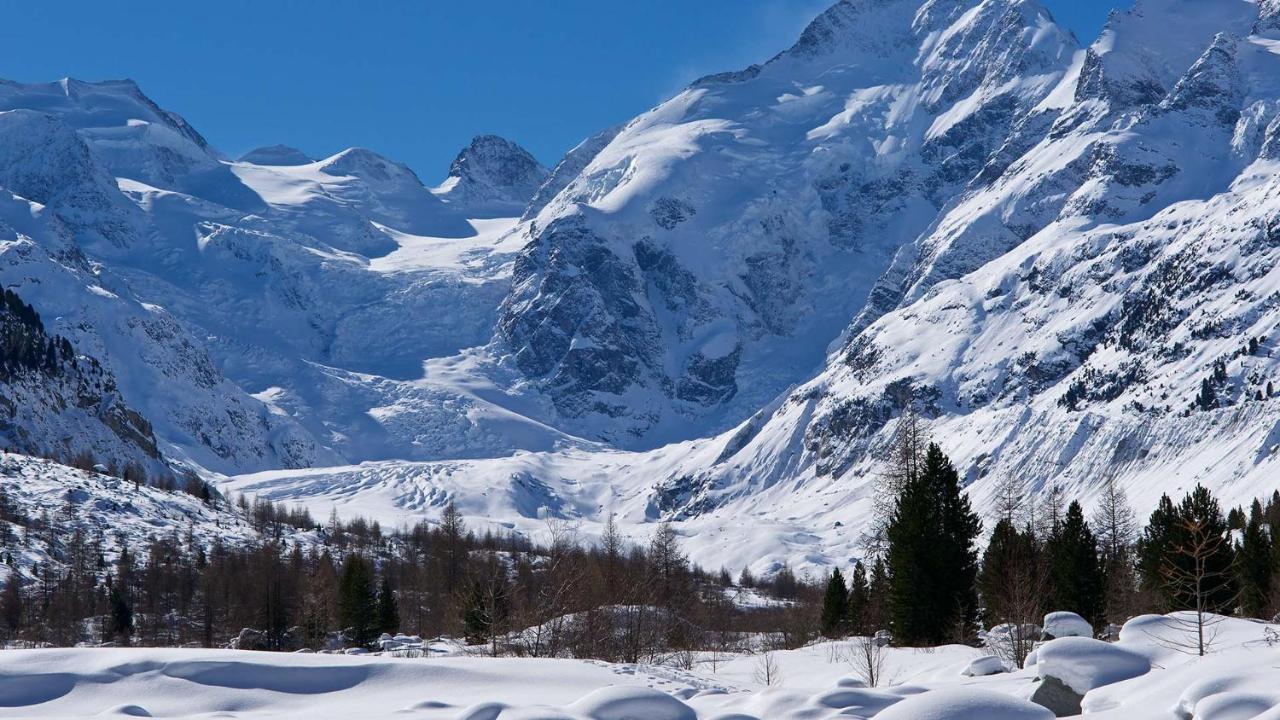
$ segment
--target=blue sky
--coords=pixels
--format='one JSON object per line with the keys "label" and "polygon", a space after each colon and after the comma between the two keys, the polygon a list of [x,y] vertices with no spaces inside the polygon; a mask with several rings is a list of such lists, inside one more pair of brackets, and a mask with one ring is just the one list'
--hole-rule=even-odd
{"label": "blue sky", "polygon": [[[702,74],[737,68],[762,60],[789,45],[809,20],[834,0],[367,0],[221,0],[214,2],[135,0],[126,3],[0,0],[0,77],[31,82],[69,76],[89,80],[131,77],[160,105],[183,115],[219,149],[233,156],[259,145],[285,143],[319,156],[350,146],[366,146],[409,164],[428,182],[442,178],[453,155],[475,134],[492,131],[518,141],[548,165],[584,136],[642,112]],[[1094,0],[1041,0],[1086,44],[1096,35],[1113,3]]]}

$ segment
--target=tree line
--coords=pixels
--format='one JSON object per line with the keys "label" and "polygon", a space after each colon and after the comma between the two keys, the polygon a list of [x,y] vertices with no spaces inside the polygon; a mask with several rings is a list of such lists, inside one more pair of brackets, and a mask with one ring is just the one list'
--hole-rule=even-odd
{"label": "tree line", "polygon": [[[79,643],[119,645],[232,647],[267,650],[375,648],[382,633],[461,638],[487,653],[538,656],[572,656],[631,662],[692,662],[694,652],[740,647],[752,635],[764,632],[779,646],[798,647],[817,635],[811,612],[818,589],[786,569],[764,582],[744,570],[737,580],[776,600],[769,608],[746,608],[733,601],[734,584],[728,571],[708,572],[689,562],[674,526],[661,523],[644,543],[629,542],[611,518],[598,541],[586,542],[569,523],[549,523],[548,542],[538,544],[518,535],[473,532],[450,504],[439,521],[391,531],[361,518],[316,523],[304,509],[287,509],[265,500],[228,502],[215,496],[208,500],[256,531],[257,540],[237,547],[218,541],[206,547],[188,530],[157,535],[139,545],[86,532],[71,515],[27,517],[0,493],[0,560],[11,570],[0,594],[0,638],[9,643],[65,646]],[[47,548],[51,558],[41,565],[21,567],[26,549]]]}
{"label": "tree line", "polygon": [[867,539],[870,568],[858,561],[848,581],[838,569],[830,575],[819,613],[821,632],[830,637],[889,630],[895,643],[912,646],[975,642],[982,627],[1002,626],[1018,647],[1013,658],[1019,665],[1032,644],[1031,633],[1047,612],[1061,610],[1077,613],[1096,628],[1113,627],[1138,614],[1191,611],[1194,652],[1206,652],[1205,626],[1218,614],[1270,619],[1280,608],[1280,532],[1280,494],[1225,513],[1208,488],[1198,485],[1177,502],[1165,494],[1142,527],[1120,486],[1108,480],[1091,517],[1057,485],[1042,492],[1039,503],[1016,477],[999,483],[992,511],[994,526],[984,549],[977,544],[984,525],[964,494],[957,471],[939,446],[928,441],[918,417],[909,413],[902,418],[878,493],[877,516]]}

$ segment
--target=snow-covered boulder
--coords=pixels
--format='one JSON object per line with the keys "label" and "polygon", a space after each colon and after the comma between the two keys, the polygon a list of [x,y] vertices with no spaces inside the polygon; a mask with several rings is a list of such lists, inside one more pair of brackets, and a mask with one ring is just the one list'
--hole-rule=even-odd
{"label": "snow-covered boulder", "polygon": [[1082,637],[1089,638],[1093,637],[1093,628],[1091,624],[1075,612],[1058,611],[1047,614],[1044,619],[1042,633],[1045,640],[1068,637]]}
{"label": "snow-covered boulder", "polygon": [[1150,661],[1146,656],[1120,646],[1089,638],[1067,637],[1048,642],[1038,650],[1036,668],[1041,684],[1031,698],[1035,702],[1053,710],[1058,716],[1080,714],[1082,697],[1093,689],[1143,675],[1151,669]]}
{"label": "snow-covered boulder", "polygon": [[377,641],[378,648],[384,652],[390,652],[402,650],[419,649],[423,649],[423,639],[419,636],[412,636],[401,634],[392,635],[388,633],[383,633]]}
{"label": "snow-covered boulder", "polygon": [[979,677],[1009,672],[1001,658],[991,655],[977,657],[969,663],[962,671],[962,675],[970,677]]}
{"label": "snow-covered boulder", "polygon": [[697,716],[693,709],[679,700],[663,692],[646,688],[614,686],[598,689],[569,706],[574,713],[596,720],[697,720]]}
{"label": "snow-covered boulder", "polygon": [[880,720],[1052,720],[1055,715],[1043,707],[1008,695],[971,688],[951,688],[924,693],[902,701],[876,716]]}

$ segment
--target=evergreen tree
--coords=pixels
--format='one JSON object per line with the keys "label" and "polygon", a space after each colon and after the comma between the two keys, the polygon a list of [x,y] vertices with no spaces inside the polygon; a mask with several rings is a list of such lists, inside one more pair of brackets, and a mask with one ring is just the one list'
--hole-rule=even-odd
{"label": "evergreen tree", "polygon": [[1169,496],[1164,493],[1151,514],[1136,544],[1136,553],[1140,584],[1143,590],[1161,599],[1161,606],[1157,609],[1166,613],[1173,609],[1168,596],[1163,590],[1164,581],[1162,570],[1166,557],[1175,543],[1178,532],[1178,517],[1177,510]]}
{"label": "evergreen tree", "polygon": [[1229,511],[1227,515],[1227,523],[1230,530],[1243,530],[1247,523],[1243,508],[1237,506]]}
{"label": "evergreen tree", "polygon": [[109,635],[117,642],[124,645],[129,645],[134,629],[134,623],[132,599],[132,586],[134,578],[133,560],[127,545],[122,538],[120,542],[121,549],[117,562],[115,580],[110,585],[109,597],[110,617]]}
{"label": "evergreen tree", "polygon": [[[1217,501],[1206,487],[1198,484],[1175,508],[1167,496],[1162,497],[1139,541],[1138,547],[1139,567],[1144,587],[1156,592],[1161,598],[1166,612],[1199,607],[1215,613],[1230,612],[1237,597],[1234,569],[1235,554],[1233,545],[1227,540],[1229,528]],[[1205,540],[1215,538],[1221,541],[1206,545]],[[1192,553],[1193,545],[1199,545],[1198,552]],[[1189,587],[1193,580],[1196,588]]]}
{"label": "evergreen tree", "polygon": [[860,561],[855,564],[849,587],[846,620],[849,631],[856,635],[865,635],[872,631],[869,624],[871,609],[870,587],[865,566]]}
{"label": "evergreen tree", "polygon": [[1068,507],[1057,534],[1050,538],[1046,547],[1053,609],[1075,612],[1091,623],[1097,623],[1102,615],[1104,607],[1103,577],[1099,560],[1096,540],[1084,517],[1083,511],[1078,502],[1072,501]]}
{"label": "evergreen tree", "polygon": [[122,644],[128,644],[133,631],[133,611],[123,594],[117,587],[112,587],[109,596],[109,635]]}
{"label": "evergreen tree", "polygon": [[869,599],[865,621],[867,634],[871,634],[881,630],[887,630],[890,622],[889,606],[890,584],[887,563],[878,557],[873,565],[868,584],[868,595]]}
{"label": "evergreen tree", "polygon": [[1264,527],[1261,509],[1256,504],[1243,531],[1236,555],[1236,566],[1240,590],[1240,605],[1242,613],[1248,617],[1261,618],[1267,613],[1271,600],[1273,576],[1275,569],[1272,541]]}
{"label": "evergreen tree", "polygon": [[828,582],[821,610],[821,633],[828,638],[836,638],[842,636],[846,628],[849,594],[843,576],[837,567],[832,573]]}
{"label": "evergreen tree", "polygon": [[347,557],[343,566],[339,584],[339,595],[338,610],[339,620],[347,634],[348,640],[357,646],[368,646],[378,637],[378,621],[377,602],[373,587],[373,575],[368,563],[358,553],[353,553]]}
{"label": "evergreen tree", "polygon": [[1035,534],[1029,527],[1020,532],[1008,518],[997,522],[984,554],[978,582],[986,623],[991,626],[1003,623],[1021,624],[1038,622],[1043,609],[1046,580]]}
{"label": "evergreen tree", "polygon": [[397,600],[388,578],[384,575],[381,582],[377,599],[377,623],[380,631],[386,633],[396,633],[400,628],[400,620]]}
{"label": "evergreen tree", "polygon": [[931,444],[926,452],[924,464],[917,477],[907,482],[901,492],[886,532],[888,542],[889,610],[895,641],[905,645],[934,645],[967,638],[976,608],[975,585],[977,570],[977,555],[973,545],[981,530],[981,523],[960,488],[958,474],[950,461],[936,444]]}

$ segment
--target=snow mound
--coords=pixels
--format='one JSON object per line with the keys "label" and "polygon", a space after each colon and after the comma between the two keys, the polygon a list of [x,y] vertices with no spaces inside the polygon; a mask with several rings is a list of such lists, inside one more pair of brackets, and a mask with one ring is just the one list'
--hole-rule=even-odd
{"label": "snow mound", "polygon": [[1090,638],[1068,637],[1050,641],[1038,650],[1036,667],[1038,678],[1055,678],[1082,695],[1096,688],[1144,675],[1151,669],[1150,661],[1143,655],[1125,648]]}
{"label": "snow mound", "polygon": [[1009,672],[1001,659],[993,655],[989,655],[976,658],[968,664],[962,672],[963,676],[974,677],[979,677]]}
{"label": "snow mound", "polygon": [[841,710],[840,715],[872,716],[901,701],[900,696],[872,690],[837,687],[839,688],[820,693],[811,698],[809,705],[821,708],[829,708]]}
{"label": "snow mound", "polygon": [[1044,619],[1043,632],[1048,639],[1068,637],[1082,637],[1091,638],[1093,634],[1093,627],[1089,622],[1076,613],[1064,611],[1058,611],[1047,614]]}
{"label": "snow mound", "polygon": [[929,692],[906,699],[876,716],[880,720],[1050,720],[1055,717],[1050,711],[1027,701],[990,691],[967,688],[954,688]]}
{"label": "snow mound", "polygon": [[573,711],[595,720],[697,720],[697,715],[688,705],[667,694],[652,689],[628,687],[605,687],[591,693],[570,706]]}

